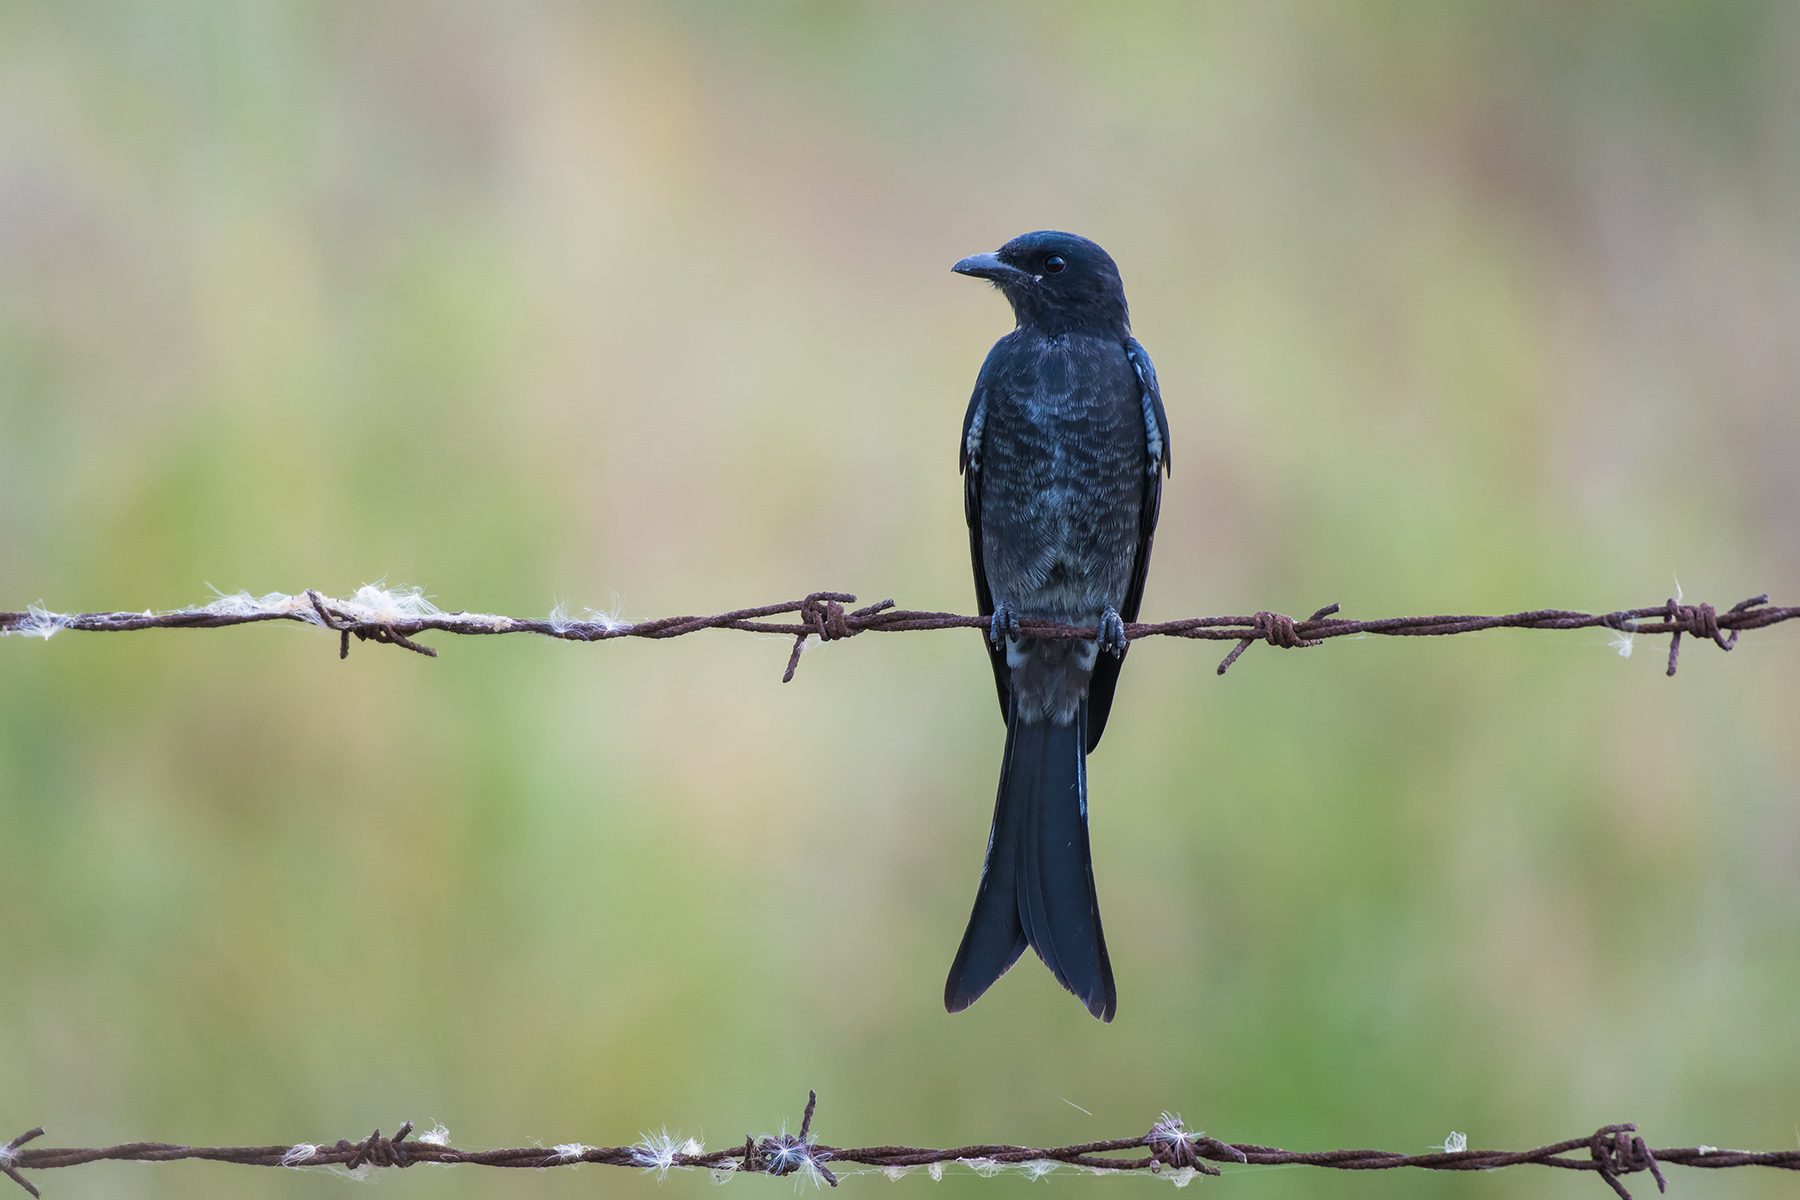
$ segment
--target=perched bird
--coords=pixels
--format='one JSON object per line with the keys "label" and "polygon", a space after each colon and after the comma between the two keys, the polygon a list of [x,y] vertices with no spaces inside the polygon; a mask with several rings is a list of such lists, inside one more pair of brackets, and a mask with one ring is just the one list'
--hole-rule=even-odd
{"label": "perched bird", "polygon": [[[980,370],[964,423],[960,458],[979,612],[992,618],[986,639],[1007,734],[990,840],[971,919],[947,979],[945,1005],[953,1013],[971,1004],[1031,946],[1059,981],[1102,1021],[1114,1018],[1116,993],[1097,904],[1088,836],[1085,760],[1103,733],[1127,645],[1125,622],[1135,620],[1141,603],[1168,458],[1168,427],[1152,362],[1131,333],[1122,282],[1113,259],[1095,242],[1060,231],[1022,234],[993,253],[964,258],[954,272],[992,281],[1012,305],[1018,327],[994,345]],[[1095,640],[1060,640],[1020,636],[1021,618],[1095,628]]]}

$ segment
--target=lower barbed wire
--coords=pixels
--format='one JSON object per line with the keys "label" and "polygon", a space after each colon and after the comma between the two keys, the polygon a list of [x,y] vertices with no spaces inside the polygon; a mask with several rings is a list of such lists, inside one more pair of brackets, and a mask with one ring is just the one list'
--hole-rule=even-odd
{"label": "lower barbed wire", "polygon": [[1228,1143],[1185,1126],[1179,1116],[1164,1112],[1144,1135],[1049,1148],[988,1144],[936,1149],[895,1145],[843,1148],[820,1143],[812,1131],[817,1095],[810,1092],[799,1132],[746,1137],[743,1147],[707,1153],[701,1140],[669,1133],[666,1127],[629,1146],[603,1147],[576,1142],[482,1151],[454,1150],[442,1125],[411,1141],[412,1123],[403,1123],[391,1139],[376,1131],[362,1140],[247,1147],[200,1147],[155,1143],[133,1143],[97,1149],[27,1148],[43,1129],[30,1130],[0,1148],[0,1171],[35,1197],[40,1193],[20,1172],[70,1167],[98,1161],[168,1162],[189,1159],[289,1168],[323,1168],[361,1178],[381,1170],[425,1163],[537,1169],[588,1164],[622,1166],[659,1173],[703,1167],[719,1182],[741,1173],[788,1176],[835,1187],[844,1175],[881,1173],[895,1180],[921,1168],[937,1180],[950,1168],[984,1177],[1017,1173],[1034,1180],[1065,1168],[1096,1174],[1158,1176],[1181,1187],[1203,1174],[1216,1174],[1219,1163],[1251,1169],[1306,1166],[1342,1170],[1492,1170],[1530,1164],[1595,1173],[1623,1200],[1631,1200],[1623,1179],[1646,1172],[1663,1188],[1665,1166],[1723,1169],[1755,1166],[1800,1171],[1800,1150],[1746,1151],[1711,1147],[1652,1149],[1631,1124],[1605,1125],[1591,1134],[1522,1151],[1469,1150],[1466,1135],[1453,1132],[1440,1147],[1421,1154],[1376,1150],[1294,1151],[1251,1143]]}

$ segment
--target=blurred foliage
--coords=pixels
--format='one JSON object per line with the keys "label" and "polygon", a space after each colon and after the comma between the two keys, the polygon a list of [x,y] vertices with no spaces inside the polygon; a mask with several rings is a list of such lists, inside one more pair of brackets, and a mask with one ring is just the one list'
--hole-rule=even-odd
{"label": "blurred foliage", "polygon": [[[559,599],[644,616],[715,610],[833,586],[918,607],[971,608],[953,441],[977,363],[1010,321],[999,298],[947,273],[954,260],[1037,226],[1084,232],[1114,252],[1169,401],[1175,463],[1145,609],[1152,618],[1342,603],[1350,616],[1647,603],[1800,591],[1800,7],[1774,2],[1027,5],[121,2],[0,3],[0,608],[170,608],[225,591],[422,583],[442,606],[535,615]],[[1296,1146],[1529,1145],[1635,1119],[1654,1143],[1789,1146],[1800,1118],[1800,635],[1753,633],[1730,658],[1694,646],[1669,682],[1658,642],[1621,661],[1602,636],[1522,634],[1251,653],[1221,680],[1218,645],[1139,647],[1092,774],[1096,865],[1122,1000],[1114,1026],[1095,1024],[1030,961],[954,1020],[939,995],[976,883],[1002,734],[974,636],[872,637],[816,654],[781,688],[785,647],[727,635],[600,646],[453,641],[435,663],[299,628],[0,642],[0,1131],[46,1123],[50,1142],[326,1140],[437,1119],[464,1145],[625,1141],[664,1122],[719,1145],[790,1120],[816,1086],[823,1137],[841,1144],[1075,1140],[1143,1129],[1165,1107],[1222,1137]],[[40,1178],[50,1196],[327,1196],[345,1185],[317,1174],[191,1166],[92,1166]],[[1281,1171],[1200,1185],[1255,1196],[1599,1195],[1598,1181],[1553,1173],[1401,1178]],[[588,1195],[594,1169],[535,1174],[406,1171],[382,1186],[403,1196]],[[1791,1195],[1792,1179],[1743,1171],[1676,1178],[1682,1197]],[[944,1195],[1016,1195],[1027,1183],[951,1176]],[[597,1185],[647,1195],[655,1183],[620,1171]],[[1053,1191],[1141,1188],[1052,1175]]]}

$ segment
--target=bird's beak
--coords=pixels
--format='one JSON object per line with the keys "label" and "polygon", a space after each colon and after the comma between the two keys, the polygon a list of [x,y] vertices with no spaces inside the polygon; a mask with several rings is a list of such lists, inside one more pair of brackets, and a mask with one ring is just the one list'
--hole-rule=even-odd
{"label": "bird's beak", "polygon": [[1007,264],[1000,260],[996,254],[989,253],[970,256],[958,261],[951,270],[956,273],[990,280],[997,284],[1023,280],[1029,277],[1028,273]]}

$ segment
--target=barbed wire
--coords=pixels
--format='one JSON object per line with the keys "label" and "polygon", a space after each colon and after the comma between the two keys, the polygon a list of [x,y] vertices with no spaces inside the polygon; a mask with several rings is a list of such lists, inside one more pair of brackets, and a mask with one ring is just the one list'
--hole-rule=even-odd
{"label": "barbed wire", "polygon": [[1462,1134],[1452,1133],[1440,1151],[1416,1154],[1375,1150],[1292,1151],[1253,1143],[1229,1143],[1184,1127],[1181,1118],[1165,1113],[1143,1135],[1047,1148],[995,1144],[936,1149],[894,1145],[846,1148],[819,1143],[811,1130],[818,1096],[810,1092],[798,1132],[747,1136],[743,1145],[707,1153],[700,1141],[667,1134],[645,1135],[632,1146],[599,1147],[576,1143],[487,1150],[457,1150],[441,1126],[413,1139],[414,1124],[405,1121],[391,1139],[376,1131],[363,1140],[240,1147],[201,1147],[143,1142],[100,1148],[24,1148],[44,1131],[35,1128],[0,1149],[0,1170],[36,1198],[41,1194],[20,1172],[71,1167],[99,1161],[167,1162],[192,1159],[281,1168],[334,1168],[357,1174],[423,1164],[539,1168],[594,1164],[656,1171],[707,1169],[721,1180],[737,1173],[802,1176],[837,1187],[841,1175],[879,1169],[893,1179],[921,1167],[940,1179],[946,1165],[959,1164],[986,1176],[1014,1169],[1036,1178],[1064,1166],[1101,1174],[1154,1172],[1183,1187],[1197,1175],[1221,1175],[1220,1163],[1248,1166],[1309,1166],[1340,1170],[1419,1169],[1453,1171],[1485,1171],[1527,1164],[1597,1173],[1622,1200],[1632,1200],[1621,1177],[1647,1171],[1666,1192],[1662,1165],[1717,1169],[1756,1166],[1800,1171],[1800,1150],[1746,1151],[1705,1146],[1650,1149],[1632,1123],[1603,1126],[1591,1134],[1522,1151],[1468,1150]]}
{"label": "barbed wire", "polygon": [[[1454,1133],[1442,1151],[1420,1154],[1373,1150],[1290,1151],[1251,1143],[1228,1143],[1185,1128],[1166,1112],[1143,1136],[1040,1149],[998,1144],[935,1149],[891,1145],[848,1149],[818,1143],[810,1133],[817,1097],[810,1094],[798,1135],[747,1136],[743,1146],[708,1153],[698,1141],[650,1135],[630,1146],[598,1147],[577,1143],[478,1151],[456,1150],[441,1127],[410,1141],[411,1121],[389,1139],[376,1131],[364,1140],[248,1147],[202,1147],[143,1142],[100,1148],[24,1148],[43,1133],[41,1126],[0,1147],[0,1171],[36,1198],[39,1191],[19,1173],[107,1161],[162,1162],[195,1159],[287,1168],[325,1167],[357,1172],[422,1163],[540,1168],[591,1163],[659,1171],[704,1168],[724,1177],[739,1171],[780,1176],[799,1172],[835,1187],[846,1166],[881,1170],[894,1177],[922,1166],[936,1177],[952,1162],[985,1174],[1017,1169],[1036,1177],[1064,1165],[1097,1173],[1164,1172],[1180,1187],[1199,1174],[1218,1175],[1217,1163],[1312,1166],[1344,1170],[1489,1170],[1527,1164],[1598,1173],[1623,1200],[1631,1198],[1620,1177],[1647,1170],[1666,1191],[1660,1164],[1710,1169],[1753,1166],[1800,1170],[1800,1151],[1742,1151],[1707,1146],[1649,1149],[1633,1124],[1605,1125],[1590,1135],[1520,1151],[1467,1150]],[[600,612],[572,621],[558,610],[542,621],[437,609],[418,592],[368,587],[343,600],[318,593],[221,596],[207,606],[164,612],[53,613],[35,605],[24,612],[0,612],[0,633],[48,638],[61,631],[125,632],[157,628],[216,628],[275,620],[317,625],[340,634],[340,657],[347,657],[351,636],[435,657],[438,650],[411,640],[428,631],[472,636],[526,633],[585,643],[627,637],[665,639],[718,628],[795,638],[782,682],[791,681],[808,640],[839,641],[863,633],[989,627],[989,617],[898,609],[891,599],[846,612],[856,596],[832,592],[709,616],[680,616],[630,623]],[[1719,613],[1709,604],[1684,604],[1678,596],[1658,605],[1599,614],[1549,609],[1498,615],[1448,615],[1352,620],[1334,617],[1339,605],[1327,605],[1301,621],[1275,612],[1127,624],[1128,640],[1157,636],[1237,642],[1216,669],[1221,675],[1254,643],[1303,649],[1343,635],[1444,636],[1500,628],[1549,630],[1610,629],[1620,653],[1629,654],[1635,635],[1670,635],[1667,675],[1676,674],[1683,635],[1707,638],[1728,652],[1741,632],[1800,618],[1800,607],[1771,607],[1763,594]],[[1021,618],[1018,633],[1046,639],[1093,639],[1097,629]],[[1130,1150],[1149,1150],[1146,1156],[1116,1157]],[[794,623],[768,620],[792,613]]]}
{"label": "barbed wire", "polygon": [[[855,595],[818,591],[800,599],[704,616],[675,616],[631,623],[590,609],[583,619],[568,619],[559,608],[542,621],[482,613],[440,611],[416,589],[393,591],[371,584],[347,599],[330,598],[311,588],[297,594],[225,595],[202,607],[162,612],[53,613],[35,605],[23,612],[0,612],[0,633],[48,638],[61,631],[126,632],[150,629],[207,629],[270,621],[288,621],[324,627],[340,634],[340,657],[347,657],[351,639],[394,645],[434,658],[438,649],[412,640],[422,634],[494,635],[528,633],[570,641],[591,642],[627,638],[668,639],[714,628],[795,638],[782,682],[791,681],[810,637],[826,643],[870,632],[890,633],[953,628],[988,629],[990,617],[896,608],[893,599],[847,611]],[[1499,628],[1539,630],[1610,629],[1619,653],[1629,655],[1636,635],[1670,635],[1667,675],[1676,674],[1683,634],[1712,640],[1722,651],[1732,649],[1740,632],[1800,618],[1800,607],[1770,607],[1765,593],[1718,613],[1711,604],[1685,604],[1676,596],[1659,605],[1601,613],[1546,609],[1500,615],[1445,615],[1354,620],[1334,617],[1340,606],[1327,604],[1302,621],[1276,612],[1131,623],[1124,627],[1129,641],[1158,636],[1238,642],[1216,669],[1221,675],[1252,645],[1261,641],[1280,648],[1313,648],[1332,638],[1356,635],[1420,637],[1455,635]],[[1018,633],[1048,639],[1093,639],[1097,629],[1020,617]],[[798,617],[793,623],[769,620],[789,613]]]}

